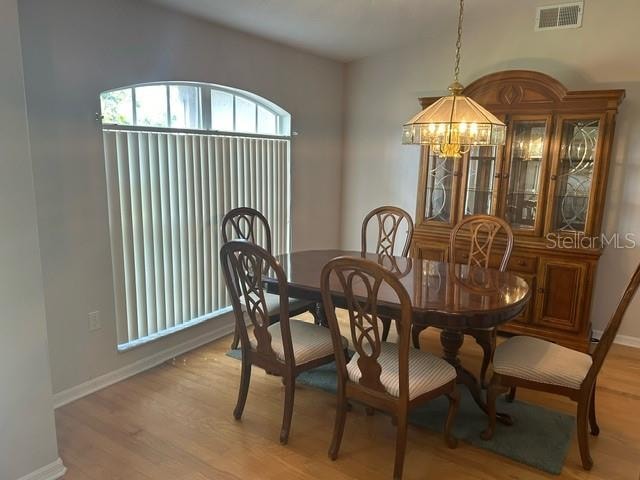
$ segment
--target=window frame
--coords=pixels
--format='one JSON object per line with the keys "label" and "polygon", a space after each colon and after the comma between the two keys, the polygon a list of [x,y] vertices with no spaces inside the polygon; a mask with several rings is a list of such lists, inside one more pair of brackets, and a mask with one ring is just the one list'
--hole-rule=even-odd
{"label": "window frame", "polygon": [[[147,132],[171,135],[176,138],[193,135],[201,136],[251,138],[283,141],[285,143],[287,164],[285,180],[282,184],[286,197],[283,226],[285,251],[291,251],[293,247],[292,228],[292,136],[298,135],[291,132],[291,115],[279,106],[255,94],[230,87],[207,83],[188,81],[160,81],[123,86],[103,91],[98,94],[99,113],[97,117],[104,139],[107,132],[131,132],[127,134]],[[200,129],[142,125],[136,124],[138,112],[136,106],[136,88],[159,85],[165,86],[166,116],[167,125],[171,124],[171,85],[198,87]],[[117,342],[116,346],[117,352],[124,352],[163,338],[227,314],[232,310],[232,306],[226,306],[167,328],[135,338],[124,333],[128,328],[123,326],[119,315],[127,315],[119,312],[118,301],[116,297]],[[233,99],[233,122],[234,130],[212,130],[212,93],[215,91],[231,94]],[[131,112],[131,124],[105,123],[102,114],[103,99],[105,94],[129,90],[127,102],[115,103],[116,106],[127,105]],[[256,132],[250,133],[237,130],[235,113],[236,97],[240,97],[254,104]],[[258,119],[260,108],[272,113],[276,120],[276,134],[258,133]],[[114,266],[114,289],[122,288],[124,276],[116,276],[116,270]],[[112,253],[122,247],[114,247],[114,238],[111,242]],[[111,183],[107,180],[108,196],[115,194],[108,189]],[[119,236],[110,229],[110,236]],[[107,168],[108,172],[117,170]],[[105,144],[105,158],[107,149]]]}
{"label": "window frame", "polygon": [[[287,111],[265,98],[250,92],[231,87],[211,83],[188,81],[159,81],[128,85],[99,92],[100,108],[99,119],[104,128],[110,128],[144,130],[193,133],[204,133],[226,135],[238,135],[269,138],[288,138],[292,137],[291,124],[291,115]],[[201,128],[184,128],[171,126],[170,86],[185,86],[198,88],[200,117]],[[164,86],[166,91],[167,126],[153,126],[137,124],[136,89],[149,86]],[[103,95],[124,90],[131,90],[132,124],[113,123],[105,122],[102,107],[102,101]],[[233,95],[233,130],[221,130],[212,128],[212,91],[216,91]],[[236,129],[236,96],[255,104],[255,132],[248,132]],[[276,133],[258,133],[258,111],[259,107],[274,115],[276,120]]]}

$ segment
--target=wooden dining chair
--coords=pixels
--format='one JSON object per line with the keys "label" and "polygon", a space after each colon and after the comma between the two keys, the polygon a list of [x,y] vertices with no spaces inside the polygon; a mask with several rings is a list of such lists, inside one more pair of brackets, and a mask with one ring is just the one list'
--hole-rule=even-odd
{"label": "wooden dining chair", "polygon": [[[220,251],[220,259],[226,284],[230,294],[242,351],[241,380],[237,403],[233,414],[238,421],[242,416],[249,388],[252,364],[272,374],[282,377],[285,388],[284,412],[279,442],[287,444],[292,418],[296,377],[303,372],[334,361],[334,349],[330,330],[305,321],[290,319],[289,305],[287,294],[288,285],[287,278],[281,266],[268,251],[247,240],[225,242]],[[279,293],[278,322],[273,324],[263,278],[267,273],[277,278]],[[245,314],[250,318],[251,330],[246,327]],[[342,339],[344,350],[348,345],[346,339]]]}
{"label": "wooden dining chair", "polygon": [[[377,232],[375,248],[372,252],[387,258],[388,256],[391,261],[395,255],[407,257],[410,247],[414,230],[414,224],[412,218],[409,213],[399,207],[389,206],[381,206],[373,210],[366,215],[363,221],[361,231],[361,253],[364,254],[368,252],[367,245],[367,236],[369,225],[375,217],[376,221]],[[381,315],[380,320],[383,326],[382,339],[386,342],[390,329],[392,319]],[[406,233],[403,246],[399,248],[400,243],[397,235],[405,223]],[[384,258],[382,258],[380,263],[384,263]]]}
{"label": "wooden dining chair", "polygon": [[[444,429],[445,442],[451,449],[458,445],[451,431],[459,404],[459,396],[456,386],[456,369],[444,360],[428,353],[410,348],[410,329],[412,317],[411,301],[405,288],[394,275],[376,263],[361,258],[340,257],[330,261],[323,269],[321,275],[321,290],[335,352],[338,378],[337,409],[333,437],[329,451],[331,460],[336,460],[340,447],[345,425],[349,398],[369,406],[390,413],[397,426],[394,480],[402,477],[407,437],[407,418],[409,410],[440,395],[446,395],[449,400],[449,410]],[[397,317],[399,336],[397,344],[382,341],[379,325],[378,305],[381,291],[389,301],[389,294],[395,296],[400,306],[400,312]],[[349,317],[350,340],[356,352],[350,360],[345,357],[338,321],[336,317],[332,295],[344,297]]]}
{"label": "wooden dining chair", "polygon": [[640,265],[638,265],[623,295],[600,340],[591,354],[582,353],[544,340],[526,336],[517,336],[511,338],[497,347],[494,357],[494,372],[488,391],[489,425],[482,435],[483,439],[490,439],[494,436],[496,421],[496,400],[498,395],[507,389],[511,389],[511,394],[515,394],[515,388],[521,387],[565,396],[577,402],[577,433],[582,465],[585,470],[590,470],[594,464],[590,454],[587,427],[589,423],[591,435],[597,436],[600,430],[597,422],[595,408],[595,395],[597,377],[619,329],[624,316],[640,285]]}
{"label": "wooden dining chair", "polygon": [[[221,225],[222,242],[226,244],[229,240],[238,239],[246,240],[258,245],[262,245],[272,255],[272,235],[268,221],[262,213],[250,207],[239,207],[231,210],[224,216]],[[289,301],[289,311],[291,316],[296,316],[302,313],[309,312],[316,317],[316,302],[292,298]],[[281,297],[269,293],[265,293],[268,310],[272,323],[278,320],[279,316],[278,310]],[[237,349],[239,344],[239,332],[236,327],[231,345],[231,349]]]}
{"label": "wooden dining chair", "polygon": [[[499,243],[501,250],[501,258],[499,266],[499,271],[505,271],[513,248],[513,233],[509,224],[499,217],[487,215],[473,215],[465,218],[455,226],[450,235],[449,256],[448,260],[450,263],[465,264],[470,267],[489,268],[492,257],[498,250],[495,240],[499,236],[504,235],[504,240]],[[465,334],[472,336],[483,350],[483,358],[481,367],[480,378],[481,385],[486,386],[485,378],[488,367],[491,363],[496,344],[496,328],[474,329],[465,330]],[[414,345],[419,349],[419,332],[414,332]]]}

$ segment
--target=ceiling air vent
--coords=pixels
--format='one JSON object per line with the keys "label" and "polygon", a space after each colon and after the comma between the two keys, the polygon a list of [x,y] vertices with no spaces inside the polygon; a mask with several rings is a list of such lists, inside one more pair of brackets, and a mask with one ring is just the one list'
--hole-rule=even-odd
{"label": "ceiling air vent", "polygon": [[537,10],[535,27],[535,31],[553,30],[557,29],[578,28],[582,26],[582,20],[584,1],[567,3],[540,7]]}

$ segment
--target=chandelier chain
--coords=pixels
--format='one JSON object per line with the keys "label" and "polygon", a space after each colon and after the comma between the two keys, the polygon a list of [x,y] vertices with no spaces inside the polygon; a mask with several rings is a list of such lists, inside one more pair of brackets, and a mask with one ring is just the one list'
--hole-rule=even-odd
{"label": "chandelier chain", "polygon": [[455,82],[458,83],[459,81],[460,66],[461,50],[462,32],[463,18],[464,4],[464,0],[460,0],[459,4],[460,4],[459,12],[458,25],[456,46],[456,50],[455,65],[454,74]]}

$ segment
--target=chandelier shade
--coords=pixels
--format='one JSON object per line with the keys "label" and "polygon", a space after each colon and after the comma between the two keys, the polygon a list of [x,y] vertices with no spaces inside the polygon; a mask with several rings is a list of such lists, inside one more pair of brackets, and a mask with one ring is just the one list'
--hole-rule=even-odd
{"label": "chandelier shade", "polygon": [[409,120],[404,126],[402,144],[441,145],[460,145],[463,150],[465,146],[480,145],[504,145],[506,135],[506,127],[504,123],[473,100],[465,96],[452,94],[441,98]]}

